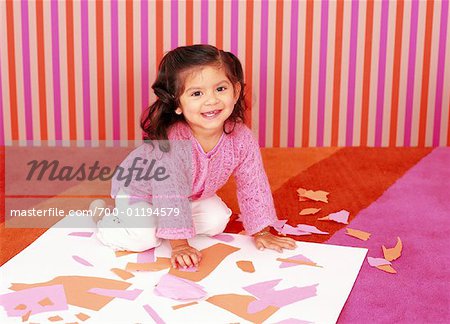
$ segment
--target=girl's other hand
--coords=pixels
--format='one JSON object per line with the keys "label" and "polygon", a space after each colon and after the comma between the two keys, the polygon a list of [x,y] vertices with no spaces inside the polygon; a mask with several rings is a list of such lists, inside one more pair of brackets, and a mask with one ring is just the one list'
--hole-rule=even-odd
{"label": "girl's other hand", "polygon": [[182,244],[184,245],[179,245],[172,247],[171,263],[173,268],[188,268],[193,266],[197,267],[202,257],[201,252],[194,248],[188,244]]}
{"label": "girl's other hand", "polygon": [[282,237],[274,235],[267,231],[265,232],[257,233],[254,237],[255,244],[258,249],[262,250],[266,248],[278,251],[278,252],[282,252],[283,248],[291,250],[296,248],[296,241],[291,238],[287,237]]}

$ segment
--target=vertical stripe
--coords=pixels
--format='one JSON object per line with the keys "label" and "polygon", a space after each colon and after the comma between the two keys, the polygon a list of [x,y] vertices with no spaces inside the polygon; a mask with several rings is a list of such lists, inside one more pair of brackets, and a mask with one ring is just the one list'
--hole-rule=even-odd
{"label": "vertical stripe", "polygon": [[353,144],[354,111],[355,103],[356,69],[358,29],[359,0],[352,0],[351,17],[351,24],[350,47],[349,58],[348,75],[349,73],[348,82],[347,112],[346,133],[346,139],[345,146],[352,146]]}
{"label": "vertical stripe", "polygon": [[135,106],[134,93],[134,50],[133,13],[133,2],[128,1],[126,4],[126,61],[127,95],[127,104],[126,108],[127,112],[127,140],[133,140],[134,138],[135,127],[134,110]]}
{"label": "vertical stripe", "polygon": [[[310,113],[311,87],[311,72],[312,68],[311,64],[312,60],[312,50],[313,28],[313,16],[314,4],[313,0],[308,0],[306,10],[306,18],[305,22],[306,26],[305,39],[305,54],[304,65],[305,69],[304,78],[303,101],[303,123],[302,146],[305,147],[309,146],[310,117]],[[291,106],[289,106],[289,123],[291,116]],[[292,21],[291,23],[291,36],[292,34]],[[288,147],[289,145],[289,134],[288,136]]]}
{"label": "vertical stripe", "polygon": [[[443,86],[445,63],[447,31],[449,4],[449,0],[443,0],[441,6],[441,15],[440,26],[439,43],[438,66],[435,103],[434,129],[433,136],[433,146],[439,146],[439,140],[441,124],[442,108]],[[447,87],[450,85],[446,85]]]}
{"label": "vertical stripe", "polygon": [[38,67],[38,76],[39,80],[38,84],[39,92],[39,105],[40,123],[41,139],[45,141],[48,140],[47,115],[47,99],[45,91],[46,89],[45,64],[45,46],[43,18],[43,0],[38,0],[36,3],[36,29],[37,45]]}
{"label": "vertical stripe", "polygon": [[268,0],[262,0],[261,5],[261,18],[260,41],[260,67],[259,65],[260,73],[259,96],[259,142],[260,146],[264,147],[266,143],[266,114],[267,104],[266,100],[267,86],[267,69],[268,33]]}
{"label": "vertical stripe", "polygon": [[99,137],[99,141],[106,140],[105,109],[105,91],[104,52],[103,17],[103,1],[96,1],[96,32],[97,46],[96,50],[97,58],[98,97],[98,117]]}
{"label": "vertical stripe", "polygon": [[378,66],[378,74],[377,97],[376,124],[375,133],[375,146],[381,146],[383,126],[383,119],[384,99],[385,93],[386,61],[387,39],[388,26],[389,4],[388,0],[383,0],[381,12],[380,33],[379,59]]}
{"label": "vertical stripe", "polygon": [[12,140],[15,141],[19,140],[18,128],[17,93],[16,65],[15,56],[15,47],[14,42],[15,38],[14,33],[13,1],[6,1],[6,24],[7,28],[8,56],[9,79],[10,105],[11,124],[12,132]]}
{"label": "vertical stripe", "polygon": [[344,0],[338,0],[336,10],[336,19],[335,32],[334,69],[333,91],[332,114],[332,129],[331,146],[337,146],[338,142],[339,126],[340,103],[341,83],[341,70],[342,48],[343,13],[344,5]]}
{"label": "vertical stripe", "polygon": [[1,76],[3,75],[2,69],[1,56],[0,54],[0,144],[2,147],[5,143],[5,132],[4,128],[3,109],[3,95],[2,84],[2,80]]}
{"label": "vertical stripe", "polygon": [[251,115],[252,108],[253,110],[252,103],[252,85],[252,77],[253,71],[252,67],[253,47],[252,48],[253,42],[253,0],[248,0],[246,8],[246,43],[245,66],[246,90],[247,90],[246,97],[246,104],[247,108],[246,119],[246,123],[250,128],[252,125]]}
{"label": "vertical stripe", "polygon": [[296,81],[297,59],[298,28],[298,22],[299,6],[297,0],[293,0],[291,9],[290,52],[290,60],[289,83],[288,120],[288,147],[294,147],[295,137],[295,121],[296,99]]}
{"label": "vertical stripe", "polygon": [[30,59],[29,36],[29,28],[28,5],[28,1],[22,0],[21,3],[21,12],[22,34],[22,43],[23,71],[24,93],[25,115],[26,137],[26,141],[33,141],[33,125],[31,85],[30,66]]}
{"label": "vertical stripe", "polygon": [[52,61],[53,71],[54,105],[54,112],[55,134],[55,140],[62,140],[62,131],[61,108],[60,68],[59,39],[59,35],[58,0],[52,0],[51,4],[52,36]]}
{"label": "vertical stripe", "polygon": [[112,0],[111,3],[111,52],[112,92],[112,99],[113,121],[113,140],[120,140],[120,107],[119,82],[120,78],[119,69],[119,46],[118,23],[118,0]]}
{"label": "vertical stripe", "polygon": [[68,89],[69,111],[69,118],[70,140],[77,140],[77,130],[76,103],[75,82],[74,41],[73,18],[73,0],[68,0],[66,3],[66,21],[67,53]]}
{"label": "vertical stripe", "polygon": [[216,47],[223,50],[224,46],[223,41],[224,35],[223,30],[224,32],[224,13],[223,15],[224,8],[224,4],[223,0],[217,0],[216,3]]}
{"label": "vertical stripe", "polygon": [[178,0],[171,0],[171,49],[177,48],[178,44]]}
{"label": "vertical stripe", "polygon": [[239,5],[238,0],[231,0],[231,44],[230,48],[231,52],[237,56],[238,54],[238,39],[239,17]]}
{"label": "vertical stripe", "polygon": [[404,8],[404,0],[398,0],[397,4],[396,17],[394,54],[393,73],[392,91],[391,108],[390,134],[389,139],[389,146],[396,146],[397,142],[397,128],[398,116],[399,94],[400,72],[401,61],[402,39],[403,18]]}
{"label": "vertical stripe", "polygon": [[404,134],[404,146],[409,147],[411,143],[411,134],[412,114],[413,104],[414,88],[415,72],[416,50],[417,31],[418,11],[418,0],[412,0],[411,13],[411,18],[410,37],[409,44],[408,67],[407,89],[406,98],[405,127]]}
{"label": "vertical stripe", "polygon": [[193,43],[193,0],[186,0],[186,45],[192,45]]}
{"label": "vertical stripe", "polygon": [[155,19],[156,26],[155,30],[156,38],[156,68],[158,68],[158,66],[163,56],[163,51],[164,46],[163,33],[164,28],[163,27],[163,2],[158,0],[156,2],[156,21]]}
{"label": "vertical stripe", "polygon": [[149,30],[148,21],[148,0],[141,0],[141,54],[141,71],[142,101],[142,105],[141,110],[145,109],[149,102],[149,91],[150,87],[149,82],[149,53],[148,49],[149,43],[149,39],[148,28]]}
{"label": "vertical stripe", "polygon": [[208,11],[209,11],[208,4],[208,0],[202,0],[201,3],[201,40],[202,44],[208,44],[208,26],[209,22],[208,17],[209,16]]}
{"label": "vertical stripe", "polygon": [[280,147],[280,132],[281,98],[281,88],[282,80],[281,76],[282,66],[282,55],[283,45],[282,41],[283,33],[283,12],[284,8],[283,5],[284,1],[278,1],[276,8],[276,14],[275,53],[275,69],[274,92],[274,110],[273,133],[273,147]]}
{"label": "vertical stripe", "polygon": [[422,67],[422,82],[420,104],[419,130],[418,139],[418,146],[423,147],[425,146],[426,129],[427,121],[427,113],[428,95],[429,87],[430,65],[431,41],[432,36],[433,20],[433,15],[434,1],[432,0],[427,1],[426,14],[425,32],[424,47],[424,53]]}
{"label": "vertical stripe", "polygon": [[81,0],[81,29],[82,51],[82,59],[83,65],[82,69],[83,87],[83,101],[84,123],[84,140],[90,141],[92,139],[91,132],[91,122],[90,91],[91,87],[90,82],[89,47],[89,33],[88,10],[88,4],[87,0]]}
{"label": "vertical stripe", "polygon": [[328,0],[322,0],[321,5],[321,24],[320,47],[319,76],[318,106],[317,125],[317,143],[316,145],[320,147],[323,146],[324,132],[324,113],[325,107],[326,85],[327,54],[328,30],[328,6],[329,8]]}

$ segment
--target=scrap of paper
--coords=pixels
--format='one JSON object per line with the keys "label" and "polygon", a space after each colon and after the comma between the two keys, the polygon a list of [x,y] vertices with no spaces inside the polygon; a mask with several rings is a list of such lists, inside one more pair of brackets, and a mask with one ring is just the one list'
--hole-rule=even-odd
{"label": "scrap of paper", "polygon": [[71,236],[86,237],[91,237],[93,234],[93,232],[72,232],[67,235]]}
{"label": "scrap of paper", "polygon": [[79,312],[81,313],[79,313],[75,315],[79,320],[84,321],[88,320],[90,317],[90,316],[86,314]]}
{"label": "scrap of paper", "polygon": [[269,225],[274,228],[276,231],[281,232],[282,228],[286,225],[287,221],[288,220],[279,220],[275,221],[273,224]]}
{"label": "scrap of paper", "polygon": [[172,306],[172,309],[176,310],[182,308],[190,306],[197,304],[199,303],[195,301],[194,302],[186,303]]}
{"label": "scrap of paper", "polygon": [[315,214],[321,210],[321,208],[304,208],[306,209],[302,209],[299,213],[299,215],[311,215]]}
{"label": "scrap of paper", "polygon": [[178,268],[179,271],[186,272],[196,272],[198,271],[198,267],[194,266],[189,266],[191,267],[183,268],[182,267]]}
{"label": "scrap of paper", "polygon": [[63,320],[63,318],[59,316],[51,316],[53,317],[49,317],[48,320],[52,322],[61,321]]}
{"label": "scrap of paper", "polygon": [[367,257],[367,260],[370,266],[375,267],[383,271],[394,274],[397,273],[395,269],[391,266],[391,262],[383,258],[377,258]]}
{"label": "scrap of paper", "polygon": [[311,235],[311,233],[302,231],[296,227],[294,227],[288,224],[285,224],[283,227],[279,228],[275,228],[280,234],[287,235],[298,235],[296,236],[305,235]]}
{"label": "scrap of paper", "polygon": [[320,220],[328,220],[333,221],[344,224],[348,224],[348,219],[350,214],[349,212],[345,210],[341,210],[341,211],[334,213],[332,213],[324,217],[320,218],[317,219]]}
{"label": "scrap of paper", "polygon": [[252,262],[247,260],[239,260],[241,261],[236,261],[237,266],[238,266],[242,271],[251,273],[255,272],[255,270],[254,266]]}
{"label": "scrap of paper", "polygon": [[390,265],[380,265],[376,267],[378,269],[388,273],[395,274],[398,272]]}
{"label": "scrap of paper", "polygon": [[53,302],[47,297],[38,302],[41,306],[49,306],[53,305]]}
{"label": "scrap of paper", "polygon": [[134,300],[144,291],[139,289],[129,290],[119,290],[111,289],[97,288],[93,288],[88,291],[88,292],[93,293],[99,295],[113,297],[125,299],[130,300]]}
{"label": "scrap of paper", "polygon": [[165,324],[165,323],[162,319],[151,306],[147,304],[148,305],[144,305],[143,307],[145,310],[152,318],[155,322],[157,324]]}
{"label": "scrap of paper", "polygon": [[137,263],[150,263],[155,262],[155,258],[154,253],[155,249],[153,247],[152,249],[142,252],[138,253],[137,258]]}
{"label": "scrap of paper", "polygon": [[395,260],[401,256],[402,248],[402,242],[398,236],[396,245],[392,248],[387,248],[383,245],[382,247],[384,258],[389,261],[391,261]]}
{"label": "scrap of paper", "polygon": [[299,230],[303,232],[315,234],[328,234],[330,233],[326,232],[320,230],[316,227],[311,225],[301,224],[299,224],[295,227]]}
{"label": "scrap of paper", "polygon": [[116,268],[112,268],[111,271],[122,279],[125,280],[127,280],[135,276],[132,273],[122,269]]}
{"label": "scrap of paper", "polygon": [[159,282],[156,286],[154,290],[155,294],[165,297],[178,300],[185,300],[200,299],[206,296],[207,292],[198,284],[189,280],[177,277],[170,274],[166,274],[161,277]]}
{"label": "scrap of paper", "polygon": [[136,252],[126,251],[115,251],[115,253],[116,257],[120,257],[132,254],[136,254]]}
{"label": "scrap of paper", "polygon": [[162,258],[158,257],[156,261],[151,263],[130,263],[132,262],[127,263],[126,270],[129,271],[159,271],[170,268],[171,267],[171,263],[169,258]]}
{"label": "scrap of paper", "polygon": [[299,188],[297,191],[299,195],[300,198],[306,198],[310,200],[319,201],[323,202],[328,203],[328,197],[329,193],[325,191],[319,190],[315,191],[311,190],[307,190],[303,188]]}
{"label": "scrap of paper", "polygon": [[290,267],[298,265],[306,265],[310,266],[321,267],[322,266],[319,266],[314,262],[308,258],[301,254],[300,254],[287,258],[278,258],[275,260],[282,262],[279,267],[282,268]]}
{"label": "scrap of paper", "polygon": [[312,324],[313,322],[306,321],[293,318],[289,318],[275,323],[273,324]]}
{"label": "scrap of paper", "polygon": [[[27,306],[23,304],[20,304],[18,305],[13,309],[18,310],[24,310],[28,307]],[[43,306],[42,304],[41,306]]]}
{"label": "scrap of paper", "polygon": [[216,234],[218,235],[212,236],[212,238],[225,242],[230,242],[234,240],[234,237],[230,235],[224,234]]}
{"label": "scrap of paper", "polygon": [[22,316],[22,322],[24,322],[28,321],[29,318],[32,312],[33,311],[28,311],[27,313]]}
{"label": "scrap of paper", "polygon": [[79,263],[86,266],[92,266],[90,267],[94,266],[89,262],[83,258],[79,257],[80,256],[73,255],[72,258]]}
{"label": "scrap of paper", "polygon": [[364,231],[353,229],[347,227],[346,229],[346,233],[345,234],[359,239],[365,241],[367,241],[370,237],[371,235],[372,234]]}

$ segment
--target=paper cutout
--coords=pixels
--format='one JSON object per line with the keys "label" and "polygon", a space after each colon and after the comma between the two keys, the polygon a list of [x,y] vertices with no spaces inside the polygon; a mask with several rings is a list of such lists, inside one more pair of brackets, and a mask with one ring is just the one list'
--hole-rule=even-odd
{"label": "paper cutout", "polygon": [[198,270],[199,269],[195,266],[189,266],[191,267],[184,268],[180,268],[177,270],[184,272],[197,272]]}
{"label": "paper cutout", "polygon": [[234,237],[230,235],[224,234],[218,234],[214,236],[211,237],[217,239],[224,242],[230,242],[234,240]]}
{"label": "paper cutout", "polygon": [[382,258],[379,258],[367,257],[368,262],[370,266],[374,267],[382,265],[391,265],[391,262]]}
{"label": "paper cutout", "polygon": [[287,222],[287,220],[278,220],[273,223],[272,223],[271,227],[272,227],[279,232],[281,232],[282,228],[284,227]]}
{"label": "paper cutout", "polygon": [[130,300],[134,300],[144,291],[139,289],[129,290],[117,290],[111,289],[97,288],[93,288],[88,291],[88,292],[104,296],[115,297]]}
{"label": "paper cutout", "polygon": [[84,259],[78,256],[74,255],[73,254],[72,258],[79,263],[84,265],[86,266],[90,266],[92,267],[93,265],[91,263]]}
{"label": "paper cutout", "polygon": [[75,315],[79,320],[84,321],[88,320],[90,317],[90,316],[86,314],[79,312],[81,313],[79,313]]}
{"label": "paper cutout", "polygon": [[387,248],[383,245],[382,247],[384,258],[389,261],[391,261],[395,260],[401,256],[402,248],[402,242],[398,236],[396,245],[392,248]]}
{"label": "paper cutout", "polygon": [[321,210],[321,208],[305,208],[307,209],[302,209],[299,213],[299,215],[311,215],[315,214]]}
{"label": "paper cutout", "polygon": [[171,263],[169,258],[162,258],[158,257],[156,261],[151,263],[130,263],[132,262],[127,263],[126,270],[129,271],[159,271],[170,268],[171,267]]}
{"label": "paper cutout", "polygon": [[126,251],[115,251],[115,253],[116,257],[120,257],[132,254],[136,254],[136,252]]}
{"label": "paper cutout", "polygon": [[32,312],[31,310],[29,311],[22,316],[22,321],[24,322],[28,321],[29,318]]}
{"label": "paper cutout", "polygon": [[53,322],[57,321],[61,321],[64,319],[59,316],[52,316],[54,317],[49,317],[48,320]]}
{"label": "paper cutout", "polygon": [[287,224],[286,224],[281,228],[275,228],[280,234],[287,235],[298,235],[296,236],[305,235],[311,235],[311,233],[303,231],[302,231],[296,227],[292,227],[291,225]]}
{"label": "paper cutout", "polygon": [[273,306],[269,306],[262,311],[251,314],[247,312],[248,305],[256,300],[256,298],[252,296],[235,294],[223,294],[221,295],[216,295],[208,298],[206,301],[230,312],[244,319],[254,323],[261,323],[265,321],[280,308]]}
{"label": "paper cutout", "polygon": [[320,230],[316,227],[311,225],[301,224],[299,224],[295,227],[298,229],[303,232],[305,232],[315,234],[329,234],[328,232],[324,232]]}
{"label": "paper cutout", "polygon": [[152,318],[155,322],[157,324],[165,324],[165,323],[161,318],[151,306],[147,304],[148,305],[144,305],[143,307],[145,310]]}
{"label": "paper cutout", "polygon": [[71,236],[86,237],[91,237],[93,234],[93,232],[72,232],[67,235]]}
{"label": "paper cutout", "polygon": [[116,268],[112,268],[111,271],[122,279],[125,280],[127,280],[135,276],[132,273],[122,269]]}
{"label": "paper cutout", "polygon": [[290,267],[298,265],[306,265],[310,266],[321,267],[311,260],[301,254],[298,254],[298,255],[287,258],[278,258],[275,260],[282,262],[279,267],[282,268]]}
{"label": "paper cutout", "polygon": [[312,324],[313,322],[306,321],[293,318],[288,318],[290,319],[286,319],[272,324]]}
{"label": "paper cutout", "polygon": [[152,249],[142,252],[138,253],[137,258],[137,263],[150,263],[155,262],[155,258],[154,253],[155,249],[153,247]]}
{"label": "paper cutout", "polygon": [[237,265],[242,271],[251,273],[255,272],[255,269],[253,263],[250,261],[245,260],[241,260],[236,262]]}
{"label": "paper cutout", "polygon": [[376,268],[381,270],[392,274],[396,274],[398,272],[390,265],[378,265],[380,266],[376,266]]}
{"label": "paper cutout", "polygon": [[345,234],[359,239],[365,241],[366,241],[370,238],[371,234],[371,233],[359,230],[353,229],[347,227],[346,229],[346,233]]}
{"label": "paper cutout", "polygon": [[320,218],[317,219],[320,220],[328,220],[333,221],[344,224],[348,224],[348,219],[350,214],[349,212],[345,210],[341,210],[341,211],[334,213],[332,213],[324,217]]}
{"label": "paper cutout", "polygon": [[282,279],[278,279],[250,285],[242,288],[247,291],[258,298],[258,299],[250,303],[247,310],[251,314],[259,312],[270,306],[275,306],[280,308],[307,298],[316,296],[317,290],[316,288],[318,284],[302,287],[295,287],[279,290],[274,290],[274,288]]}
{"label": "paper cutout", "polygon": [[53,302],[47,297],[38,302],[41,306],[49,306],[53,305]]}
{"label": "paper cutout", "polygon": [[154,290],[155,294],[165,297],[178,300],[185,300],[200,299],[206,296],[207,292],[203,288],[203,287],[189,280],[183,279],[170,274],[166,274],[161,277],[159,282],[156,286]]}
{"label": "paper cutout", "polygon": [[[27,309],[32,311],[32,314],[36,314],[44,312],[66,310],[68,309],[65,291],[63,285],[59,284],[54,284],[52,285],[47,285],[44,287],[25,287],[19,291],[0,295],[0,305],[3,306],[8,316],[22,316],[27,313]],[[39,302],[45,299],[47,297],[54,302],[50,305],[43,306]],[[20,305],[26,305],[25,309]],[[11,288],[13,290],[17,290],[12,288]]]}
{"label": "paper cutout", "polygon": [[198,304],[198,302],[194,301],[193,302],[182,304],[172,306],[173,309],[175,310],[186,307],[193,305]]}
{"label": "paper cutout", "polygon": [[311,190],[307,190],[303,188],[299,188],[297,191],[298,195],[299,193],[299,198],[306,198],[310,200],[319,201],[323,202],[328,203],[328,197],[327,197],[329,193],[325,191],[319,190],[315,191]]}
{"label": "paper cutout", "polygon": [[[47,296],[56,304],[54,305],[44,307],[45,311],[54,310],[49,307],[54,307],[61,306],[60,302],[67,300],[64,310],[67,309],[67,304],[69,304],[97,311],[113,300],[113,297],[104,296],[90,293],[87,291],[92,288],[119,289],[124,290],[131,286],[131,283],[115,280],[96,277],[72,276],[60,276],[46,282],[31,284],[15,283],[9,288],[12,290],[19,291],[31,288],[43,288],[46,294],[40,294],[36,301],[41,300],[43,296]],[[46,289],[53,285],[59,285],[63,296],[50,294]],[[1,298],[0,302],[4,302]],[[34,308],[33,309],[33,313],[35,313]]]}
{"label": "paper cutout", "polygon": [[200,251],[202,254],[202,259],[199,264],[197,272],[184,272],[177,269],[171,268],[169,273],[176,276],[193,281],[199,281],[203,279],[207,276],[229,255],[234,252],[238,251],[240,249],[235,247],[221,243],[218,243]]}

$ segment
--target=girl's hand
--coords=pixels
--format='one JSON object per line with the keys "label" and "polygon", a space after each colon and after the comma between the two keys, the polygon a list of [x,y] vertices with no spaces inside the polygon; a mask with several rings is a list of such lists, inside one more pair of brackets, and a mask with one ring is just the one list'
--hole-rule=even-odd
{"label": "girl's hand", "polygon": [[271,234],[269,231],[263,231],[254,235],[254,239],[256,247],[260,250],[266,248],[274,250],[281,252],[283,248],[292,250],[296,248],[296,241],[291,238],[287,237],[282,237]]}
{"label": "girl's hand", "polygon": [[171,262],[173,268],[186,268],[190,267],[195,266],[197,267],[202,258],[201,252],[187,244],[178,245],[173,247],[172,248]]}

